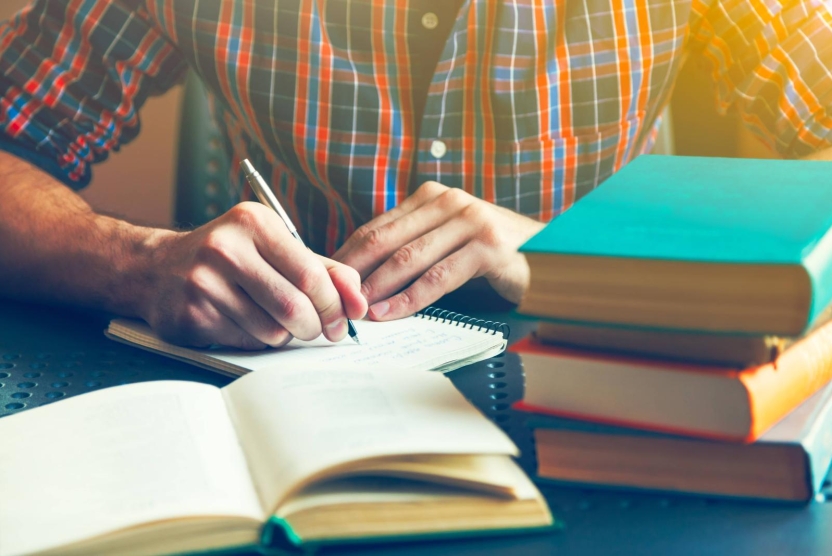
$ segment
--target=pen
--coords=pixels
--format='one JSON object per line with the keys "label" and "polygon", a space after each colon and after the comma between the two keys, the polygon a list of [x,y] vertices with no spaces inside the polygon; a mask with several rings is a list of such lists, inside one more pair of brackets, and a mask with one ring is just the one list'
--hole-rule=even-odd
{"label": "pen", "polygon": [[[247,180],[261,203],[271,208],[277,213],[293,236],[304,245],[305,245],[296,228],[278,200],[259,173],[253,166],[247,158],[240,163]],[[347,319],[348,333],[349,337],[357,344],[361,344],[356,329],[351,319]]]}

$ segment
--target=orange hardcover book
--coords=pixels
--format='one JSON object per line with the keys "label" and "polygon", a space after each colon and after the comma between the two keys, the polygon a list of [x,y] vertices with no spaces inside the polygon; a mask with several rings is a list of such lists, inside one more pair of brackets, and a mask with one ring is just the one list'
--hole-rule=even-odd
{"label": "orange hardcover book", "polygon": [[771,363],[740,370],[728,368],[607,354],[550,346],[526,338],[509,349],[521,355],[525,374],[525,397],[514,407],[527,411],[545,413],[597,422],[714,439],[752,442],[832,379],[832,323],[828,323],[794,344]]}

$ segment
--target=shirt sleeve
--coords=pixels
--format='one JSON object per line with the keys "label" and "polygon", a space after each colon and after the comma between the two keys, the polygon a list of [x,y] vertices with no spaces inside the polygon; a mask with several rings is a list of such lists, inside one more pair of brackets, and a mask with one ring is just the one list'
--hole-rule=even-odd
{"label": "shirt sleeve", "polygon": [[148,96],[165,92],[180,80],[187,67],[184,59],[144,10],[141,0],[34,0],[29,6],[9,21],[0,22],[0,148],[30,161],[74,188],[84,187],[91,180],[91,165],[106,158],[109,153],[136,137],[140,127],[138,111]]}
{"label": "shirt sleeve", "polygon": [[738,109],[744,122],[778,152],[787,157],[800,157],[832,145],[832,15],[828,0],[693,0],[690,45],[694,53],[700,53],[711,70],[717,86],[718,107],[724,112],[733,107]]}

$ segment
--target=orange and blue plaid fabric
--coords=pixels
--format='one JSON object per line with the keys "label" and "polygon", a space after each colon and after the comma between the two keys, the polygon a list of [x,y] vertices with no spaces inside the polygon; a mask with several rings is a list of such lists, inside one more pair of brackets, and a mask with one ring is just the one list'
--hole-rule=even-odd
{"label": "orange and blue plaid fabric", "polygon": [[688,55],[699,56],[711,66],[719,106],[736,108],[759,133],[785,156],[800,156],[832,143],[832,13],[822,0],[466,0],[457,14],[429,86],[420,121],[414,109],[412,22],[426,12],[420,0],[37,0],[0,29],[0,146],[28,157],[70,184],[81,186],[90,180],[90,166],[137,135],[141,103],[175,85],[190,66],[208,85],[235,158],[253,157],[316,250],[329,254],[359,225],[397,204],[424,180],[435,180],[543,221],[550,220],[650,146],[657,119],[667,101],[681,63]]}

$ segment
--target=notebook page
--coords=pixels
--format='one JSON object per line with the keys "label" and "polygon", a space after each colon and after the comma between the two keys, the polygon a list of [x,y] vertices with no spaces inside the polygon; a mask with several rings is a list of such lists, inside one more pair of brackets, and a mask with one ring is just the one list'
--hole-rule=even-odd
{"label": "notebook page", "polygon": [[356,321],[355,325],[362,342],[357,346],[349,337],[335,344],[322,337],[312,341],[294,340],[282,348],[251,352],[223,349],[190,349],[171,345],[159,339],[144,322],[117,318],[111,323],[109,333],[126,341],[235,374],[258,370],[282,370],[300,368],[339,369],[437,370],[445,372],[497,355],[505,349],[506,339],[499,333],[468,328],[430,319],[415,316],[388,322]]}
{"label": "notebook page", "polygon": [[229,411],[249,462],[255,485],[264,504],[273,501],[274,507],[305,480],[337,465],[366,458],[410,454],[516,454],[516,448],[507,436],[470,404],[447,378],[440,374],[415,371],[392,372],[388,369],[364,370],[336,370],[291,369],[284,372],[262,372],[246,375],[223,389]]}
{"label": "notebook page", "polygon": [[109,388],[4,418],[0,422],[0,555],[36,552],[151,521],[189,516],[230,515],[262,521],[264,516],[219,389],[211,386],[189,382],[159,381]]}

